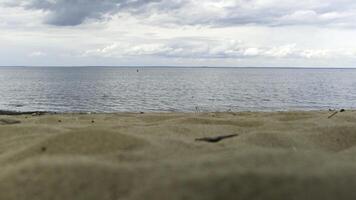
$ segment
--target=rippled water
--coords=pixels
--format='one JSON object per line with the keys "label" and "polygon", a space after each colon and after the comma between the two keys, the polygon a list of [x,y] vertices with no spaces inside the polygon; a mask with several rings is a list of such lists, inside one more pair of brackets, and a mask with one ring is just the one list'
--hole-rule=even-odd
{"label": "rippled water", "polygon": [[255,68],[140,68],[138,73],[135,68],[88,67],[76,68],[59,68],[1,67],[0,72],[0,110],[33,111],[78,112],[116,112],[131,111],[135,112],[142,111],[196,111],[197,107],[201,111],[224,111],[261,110],[265,111],[276,110],[307,110],[335,108],[356,108],[356,70],[352,69],[283,69],[271,68],[267,69]]}

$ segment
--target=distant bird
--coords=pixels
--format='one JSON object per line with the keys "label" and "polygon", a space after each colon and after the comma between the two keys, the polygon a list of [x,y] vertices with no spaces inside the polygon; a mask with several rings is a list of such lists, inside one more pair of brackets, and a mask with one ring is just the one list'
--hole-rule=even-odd
{"label": "distant bird", "polygon": [[138,72],[139,72],[138,68],[137,71]]}

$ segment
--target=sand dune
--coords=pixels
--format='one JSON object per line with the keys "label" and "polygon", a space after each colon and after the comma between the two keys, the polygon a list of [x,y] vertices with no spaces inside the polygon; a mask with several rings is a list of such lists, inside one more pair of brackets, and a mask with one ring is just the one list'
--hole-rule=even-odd
{"label": "sand dune", "polygon": [[[215,113],[154,113],[138,114],[128,113],[106,114],[50,114],[38,116],[25,115],[13,116],[0,116],[0,199],[13,200],[23,200],[27,199],[46,200],[80,199],[87,200],[108,200],[125,199],[129,200],[172,199],[244,199],[248,200],[267,199],[279,200],[292,199],[356,199],[356,171],[356,110],[340,113],[329,119],[330,112],[312,112],[271,112]],[[239,135],[216,143],[196,142],[195,138],[230,134]]]}

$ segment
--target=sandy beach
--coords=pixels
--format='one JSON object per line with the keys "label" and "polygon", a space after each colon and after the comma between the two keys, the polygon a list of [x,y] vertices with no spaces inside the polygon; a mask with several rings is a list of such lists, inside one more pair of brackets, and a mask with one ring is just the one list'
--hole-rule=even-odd
{"label": "sandy beach", "polygon": [[[22,200],[27,199],[50,200],[110,200],[125,199],[129,200],[188,199],[196,200],[223,199],[237,199],[244,200],[271,199],[275,200],[296,199],[325,200],[330,199],[356,199],[356,115],[356,111],[347,111],[328,118],[333,113],[329,111],[312,111],[308,112],[252,112],[230,113],[142,113],[92,114],[46,114],[37,116],[27,115],[10,116],[0,115],[0,199],[9,200]],[[215,143],[196,141],[196,138],[208,137],[237,134],[238,135]]]}

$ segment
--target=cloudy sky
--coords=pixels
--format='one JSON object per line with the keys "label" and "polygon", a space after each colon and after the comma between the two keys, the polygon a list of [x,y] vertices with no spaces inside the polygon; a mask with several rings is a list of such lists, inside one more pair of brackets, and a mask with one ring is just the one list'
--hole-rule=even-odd
{"label": "cloudy sky", "polygon": [[0,0],[0,66],[24,65],[29,66],[85,66],[89,65],[122,66],[196,66],[277,67],[356,67],[356,0],[188,0]]}

